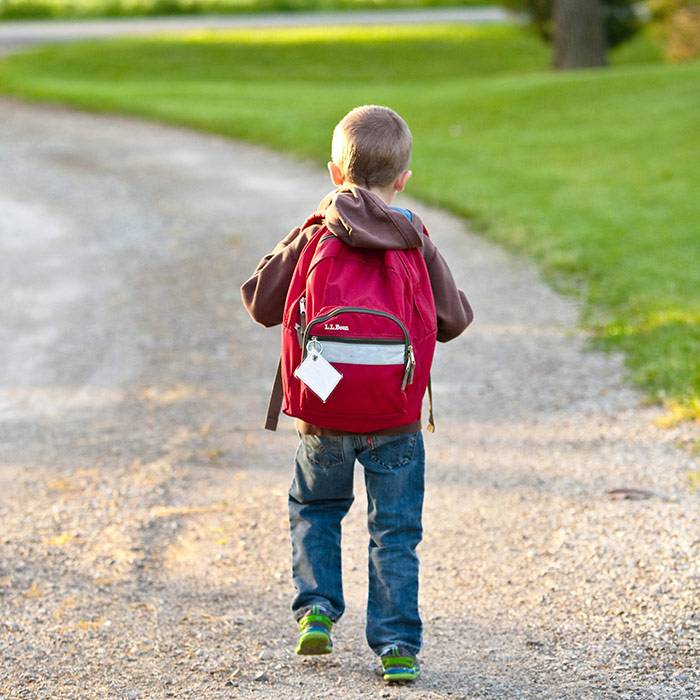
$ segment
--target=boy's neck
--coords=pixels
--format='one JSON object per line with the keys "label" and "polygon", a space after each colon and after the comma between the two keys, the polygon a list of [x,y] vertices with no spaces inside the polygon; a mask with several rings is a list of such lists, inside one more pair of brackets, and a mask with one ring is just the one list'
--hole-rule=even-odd
{"label": "boy's neck", "polygon": [[397,193],[393,188],[391,190],[379,188],[369,188],[369,190],[381,198],[387,205],[391,205],[395,198]]}
{"label": "boy's neck", "polygon": [[[368,187],[370,188],[364,187],[364,188],[380,197],[384,202],[388,205],[392,204],[398,192],[392,188]],[[347,182],[343,184],[354,185],[354,183]]]}

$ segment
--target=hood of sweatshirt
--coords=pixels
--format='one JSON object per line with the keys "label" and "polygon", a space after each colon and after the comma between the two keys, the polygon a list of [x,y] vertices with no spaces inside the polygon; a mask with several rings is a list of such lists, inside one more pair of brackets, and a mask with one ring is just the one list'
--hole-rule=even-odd
{"label": "hood of sweatshirt", "polygon": [[377,195],[366,189],[355,186],[344,186],[329,193],[319,205],[319,212],[324,214],[327,228],[347,244],[353,247],[375,249],[402,249],[419,248],[423,246],[423,224],[419,217],[414,214],[410,221],[405,214],[389,206]]}

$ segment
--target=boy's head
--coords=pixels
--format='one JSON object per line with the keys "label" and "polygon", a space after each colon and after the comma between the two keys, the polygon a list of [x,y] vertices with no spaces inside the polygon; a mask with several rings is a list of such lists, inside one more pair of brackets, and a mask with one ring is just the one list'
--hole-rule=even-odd
{"label": "boy's head", "polygon": [[332,143],[332,160],[328,165],[332,180],[336,185],[351,184],[381,192],[391,198],[404,187],[411,174],[407,169],[411,153],[412,135],[405,121],[394,111],[386,107],[374,105],[364,105],[351,110],[334,129]]}

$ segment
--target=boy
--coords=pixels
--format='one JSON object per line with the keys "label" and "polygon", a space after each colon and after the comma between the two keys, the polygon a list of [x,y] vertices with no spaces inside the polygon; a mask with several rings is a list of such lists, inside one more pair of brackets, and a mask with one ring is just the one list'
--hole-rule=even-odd
{"label": "boy", "polygon": [[[289,498],[293,582],[297,591],[291,607],[300,628],[296,650],[300,654],[323,654],[332,651],[331,628],[344,612],[341,572],[341,522],[353,502],[353,474],[355,459],[364,466],[368,502],[369,558],[369,583],[366,630],[368,644],[381,660],[385,681],[414,681],[420,674],[417,657],[422,641],[422,625],[418,610],[418,559],[415,550],[422,537],[421,519],[424,484],[424,452],[418,403],[417,421],[410,417],[368,434],[319,425],[297,418],[296,426],[300,439]],[[241,288],[243,302],[252,317],[267,327],[282,323],[290,285],[302,251],[322,226],[326,228],[321,240],[334,237],[363,256],[394,250],[411,252],[429,278],[427,295],[432,294],[432,342],[455,339],[471,322],[473,315],[464,293],[458,290],[447,265],[414,212],[390,205],[412,175],[408,168],[413,138],[404,120],[390,108],[370,105],[353,109],[335,127],[332,143],[332,160],[327,164],[335,189],[321,202],[317,218],[309,226],[294,228],[258,266],[254,274]],[[343,308],[356,311],[364,305],[356,301]],[[347,327],[337,323],[324,326],[334,332]],[[413,379],[408,364],[404,386]],[[421,385],[419,402],[426,388]]]}

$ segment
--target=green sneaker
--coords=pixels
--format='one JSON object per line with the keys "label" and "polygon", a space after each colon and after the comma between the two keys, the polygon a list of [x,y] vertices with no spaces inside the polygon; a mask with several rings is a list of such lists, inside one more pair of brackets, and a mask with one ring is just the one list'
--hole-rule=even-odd
{"label": "green sneaker", "polygon": [[411,682],[416,680],[420,677],[421,673],[418,661],[416,657],[397,645],[391,645],[380,655],[383,671],[383,679],[388,682]]}
{"label": "green sneaker", "polygon": [[331,619],[321,612],[321,608],[315,604],[299,621],[299,634],[295,651],[296,654],[305,655],[318,655],[331,653],[333,648],[331,634],[330,634],[333,623]]}

